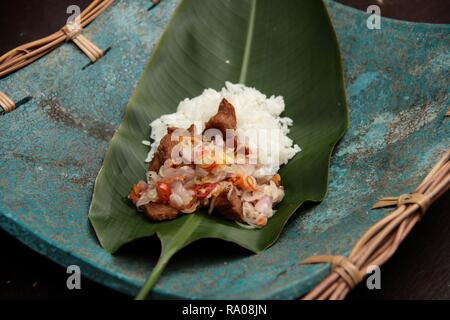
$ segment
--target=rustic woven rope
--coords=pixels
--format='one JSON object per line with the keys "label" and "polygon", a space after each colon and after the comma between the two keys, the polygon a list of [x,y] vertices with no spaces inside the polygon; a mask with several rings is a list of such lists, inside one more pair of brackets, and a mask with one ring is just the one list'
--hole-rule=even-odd
{"label": "rustic woven rope", "polygon": [[395,210],[370,228],[359,240],[347,258],[330,256],[317,256],[306,259],[302,264],[330,263],[332,267],[330,275],[302,298],[306,300],[337,300],[344,299],[350,290],[357,284],[363,280],[367,268],[372,265],[381,266],[394,254],[401,243],[426,211],[431,203],[435,202],[440,196],[450,189],[450,151],[447,151],[415,191],[411,194],[407,194],[393,198],[384,198],[375,204],[375,209],[391,206],[398,206]]}
{"label": "rustic woven rope", "polygon": [[6,94],[0,91],[0,106],[6,113],[10,112],[14,110],[16,106],[15,102],[9,98]]}
{"label": "rustic woven rope", "polygon": [[364,278],[364,274],[360,272],[356,266],[348,259],[342,256],[313,256],[303,261],[303,264],[316,264],[329,263],[331,266],[332,272],[336,272],[346,283],[348,287],[353,288]]}
{"label": "rustic woven rope", "polygon": [[89,58],[93,63],[99,59],[103,56],[103,51],[81,34],[82,28],[80,24],[76,23],[69,23],[61,29],[66,35],[66,42],[73,41]]}
{"label": "rustic woven rope", "polygon": [[5,76],[31,63],[48,53],[68,40],[73,40],[94,63],[104,53],[80,34],[81,30],[90,23],[113,3],[113,0],[94,0],[80,15],[78,20],[79,26],[73,24],[64,26],[62,29],[46,37],[20,46],[8,52],[0,57],[0,78]]}

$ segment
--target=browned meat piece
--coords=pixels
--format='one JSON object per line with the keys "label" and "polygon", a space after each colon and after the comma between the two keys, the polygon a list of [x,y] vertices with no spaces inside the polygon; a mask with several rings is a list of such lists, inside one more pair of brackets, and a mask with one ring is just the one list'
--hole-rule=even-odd
{"label": "browned meat piece", "polygon": [[[171,158],[171,154],[172,150],[179,142],[177,141],[173,141],[171,136],[174,131],[178,130],[178,128],[168,128],[168,132],[161,140],[156,152],[155,153],[153,158],[149,165],[149,171],[153,171],[158,172],[160,168],[166,160]],[[193,124],[188,130],[188,131],[192,136],[195,132],[195,127]]]}
{"label": "browned meat piece", "polygon": [[178,210],[168,205],[164,204],[153,203],[149,203],[143,206],[143,208],[146,215],[146,216],[152,220],[157,221],[171,220],[176,218],[178,216],[179,212]]}
{"label": "browned meat piece", "polygon": [[219,106],[218,113],[211,118],[205,125],[205,130],[213,128],[217,129],[221,131],[224,137],[226,137],[226,130],[231,129],[236,130],[237,126],[236,114],[233,105],[229,103],[226,99],[223,99]]}
{"label": "browned meat piece", "polygon": [[242,204],[240,199],[237,194],[236,190],[233,190],[229,200],[227,196],[228,191],[222,192],[219,196],[214,199],[214,209],[216,210],[226,218],[231,220],[235,220],[242,221]]}

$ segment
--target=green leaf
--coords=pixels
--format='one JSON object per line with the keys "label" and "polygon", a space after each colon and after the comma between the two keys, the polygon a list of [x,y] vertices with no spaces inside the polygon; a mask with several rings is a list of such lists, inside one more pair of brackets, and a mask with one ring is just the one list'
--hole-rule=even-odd
{"label": "green leaf", "polygon": [[[329,163],[332,150],[347,128],[348,118],[339,50],[335,35],[323,3],[316,0],[286,0],[280,1],[258,0],[184,0],[178,7],[146,68],[128,107],[122,124],[114,136],[96,181],[89,217],[102,246],[109,252],[114,252],[125,243],[141,238],[157,234],[162,244],[160,260],[138,297],[144,299],[173,254],[194,241],[204,238],[217,238],[236,243],[254,252],[260,252],[274,243],[291,215],[306,201],[321,201],[326,194]],[[221,89],[226,81],[239,82],[254,87],[268,95],[283,95],[286,103],[286,115],[295,120],[290,135],[303,150],[280,171],[286,191],[285,198],[266,227],[260,230],[246,230],[224,219],[201,212],[184,216],[172,221],[156,223],[148,220],[125,200],[132,184],[144,178],[147,165],[143,162],[149,149],[140,143],[149,138],[149,123],[164,114],[174,112],[179,102],[185,98],[198,96],[205,88]]]}

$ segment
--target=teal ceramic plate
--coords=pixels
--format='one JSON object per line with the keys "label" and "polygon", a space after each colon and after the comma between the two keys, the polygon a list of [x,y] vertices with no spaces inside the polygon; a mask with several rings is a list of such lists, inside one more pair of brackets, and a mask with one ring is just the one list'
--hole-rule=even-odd
{"label": "teal ceramic plate", "polygon": [[[174,258],[152,293],[154,297],[200,298],[295,298],[306,292],[328,273],[327,266],[300,266],[299,262],[308,256],[316,254],[345,254],[368,227],[385,215],[386,211],[370,212],[370,205],[381,196],[399,194],[412,190],[444,151],[449,149],[449,124],[444,115],[449,105],[447,74],[450,59],[447,50],[449,26],[407,23],[383,18],[380,30],[367,30],[365,13],[326,1],[341,46],[350,114],[350,129],[333,154],[329,183],[329,191],[324,203],[302,207],[290,221],[276,244],[259,255],[253,255],[229,243],[201,241],[189,247]],[[78,264],[84,275],[108,286],[129,294],[135,294],[156,262],[159,251],[157,241],[149,240],[126,246],[113,257],[101,248],[87,219],[94,181],[114,130],[119,126],[123,112],[147,59],[179,1],[166,0],[149,13],[147,0],[132,1],[118,1],[86,30],[86,35],[102,48],[113,46],[113,50],[99,62],[85,70],[86,58],[70,45],[65,45],[32,65],[0,81],[0,89],[17,101],[28,94],[35,97],[30,103],[0,118],[0,223],[3,228],[34,249],[64,266]]]}

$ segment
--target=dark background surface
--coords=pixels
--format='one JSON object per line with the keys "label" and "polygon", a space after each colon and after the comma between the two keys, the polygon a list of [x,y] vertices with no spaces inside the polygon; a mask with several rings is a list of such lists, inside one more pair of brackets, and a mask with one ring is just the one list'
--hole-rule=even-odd
{"label": "dark background surface", "polygon": [[[450,299],[450,194],[448,193],[432,206],[425,217],[412,232],[394,256],[381,270],[382,290],[367,290],[364,284],[360,285],[349,295],[348,299]],[[0,264],[0,299],[114,299],[127,298],[122,294],[110,290],[87,279],[82,279],[82,290],[68,290],[66,286],[67,273],[65,269],[33,251],[0,229],[0,240],[2,251],[2,258]],[[77,4],[83,7],[91,0],[1,0],[0,5],[0,55],[19,45],[46,36],[64,25],[67,18],[66,9],[70,4]],[[382,16],[411,21],[435,23],[450,23],[450,1],[446,0],[338,0],[340,2],[365,11],[370,4],[380,5]]]}

